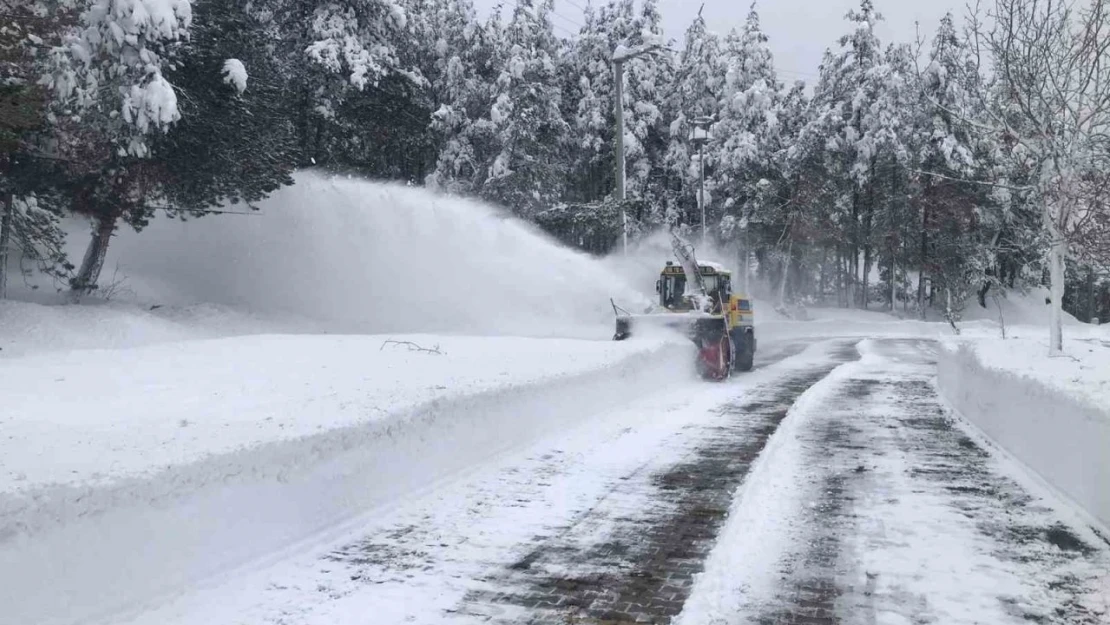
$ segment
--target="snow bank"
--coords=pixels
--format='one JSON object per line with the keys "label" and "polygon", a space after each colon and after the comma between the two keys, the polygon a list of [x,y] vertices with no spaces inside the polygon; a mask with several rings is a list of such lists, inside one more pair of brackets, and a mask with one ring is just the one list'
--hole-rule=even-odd
{"label": "snow bank", "polygon": [[[998,323],[1001,316],[1007,325],[1031,325],[1045,327],[1049,324],[1050,306],[1045,302],[1049,295],[1049,289],[1042,287],[1031,288],[1027,293],[1011,291],[1000,297],[994,299],[992,291],[986,298],[986,308],[980,306],[976,296],[969,297],[961,316],[966,321],[988,321]],[[1074,325],[1082,323],[1065,311],[1062,316],[1065,325]]]}
{"label": "snow bank", "polygon": [[[6,437],[0,440],[0,493],[52,484],[114,481],[267,442],[299,438],[330,429],[353,426],[426,403],[603,368],[626,357],[658,347],[657,343],[543,339],[410,336],[262,336],[166,344],[119,351],[88,350],[0,361],[0,391],[8,415],[2,422]],[[386,340],[410,341],[413,345],[390,343]],[[442,353],[417,351],[414,345]]]}
{"label": "snow bank", "polygon": [[[1084,360],[1047,359],[1045,344],[1032,340],[1011,339],[1006,341],[980,341],[940,350],[938,384],[941,394],[954,408],[1018,461],[1022,463],[1051,487],[1087,512],[1103,528],[1110,528],[1110,426],[1110,392],[1110,349],[1099,347],[1101,355]],[[1068,341],[1071,352],[1081,341]]]}
{"label": "snow bank", "polygon": [[6,361],[0,371],[1,394],[12,409],[0,426],[5,494],[0,495],[0,599],[5,623],[84,623],[106,618],[286,548],[327,531],[469,467],[688,375],[689,346],[636,340],[627,343],[419,336],[399,337],[428,346],[438,341],[445,356],[393,346],[378,352],[383,337],[256,337],[195,343],[170,344],[118,352],[78,352]]}
{"label": "snow bank", "polygon": [[[613,329],[609,297],[635,305],[645,302],[642,290],[653,288],[654,280],[634,290],[597,260],[557,245],[524,222],[504,216],[485,204],[435,194],[423,189],[304,172],[296,175],[296,184],[275,193],[255,214],[211,216],[187,221],[157,219],[138,235],[125,227],[114,237],[105,266],[105,284],[116,274],[139,304],[190,305],[207,302],[263,314],[314,320],[336,333],[432,332],[477,335],[559,336],[609,338]],[[78,259],[88,235],[73,236],[71,254]]]}
{"label": "snow bank", "polygon": [[271,315],[264,316],[213,304],[201,304],[178,307],[142,307],[129,303],[114,302],[73,305],[48,305],[0,299],[0,359],[46,352],[79,349],[117,349],[196,339],[207,339],[245,335],[311,331],[319,328],[309,320]]}

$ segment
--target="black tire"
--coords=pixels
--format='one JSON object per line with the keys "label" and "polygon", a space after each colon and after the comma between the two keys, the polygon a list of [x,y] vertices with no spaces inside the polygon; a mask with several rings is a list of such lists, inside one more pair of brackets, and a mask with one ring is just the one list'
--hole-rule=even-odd
{"label": "black tire", "polygon": [[732,340],[736,350],[735,369],[745,372],[751,371],[754,365],[755,342],[754,333],[738,328],[732,331]]}

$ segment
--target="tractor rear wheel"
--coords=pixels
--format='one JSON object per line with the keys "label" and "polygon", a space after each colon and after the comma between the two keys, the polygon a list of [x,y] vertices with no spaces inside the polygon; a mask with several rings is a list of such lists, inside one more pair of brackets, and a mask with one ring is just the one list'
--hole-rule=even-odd
{"label": "tractor rear wheel", "polygon": [[735,348],[736,356],[735,368],[740,371],[751,371],[754,365],[755,342],[753,333],[737,328],[732,331],[733,344]]}

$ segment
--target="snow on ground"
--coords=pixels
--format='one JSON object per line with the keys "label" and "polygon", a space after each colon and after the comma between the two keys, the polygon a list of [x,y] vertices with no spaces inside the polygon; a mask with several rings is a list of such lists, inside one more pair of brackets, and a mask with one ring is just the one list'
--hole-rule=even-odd
{"label": "snow on ground", "polygon": [[[648,301],[597,260],[556,245],[534,229],[485,205],[407,188],[302,172],[295,185],[262,202],[258,213],[186,221],[156,220],[140,235],[123,228],[113,240],[101,285],[113,301],[69,305],[53,284],[11,280],[16,302],[0,302],[0,395],[6,399],[0,422],[0,621],[78,620],[186,585],[278,550],[586,417],[690,375],[691,345],[663,338],[614,343],[610,297],[632,306]],[[79,259],[88,225],[76,224],[69,253]],[[437,354],[381,343],[392,338],[442,350]]]}
{"label": "snow on ground", "polygon": [[1064,357],[1048,357],[1048,333],[1046,328],[1023,326],[1010,330],[1005,341],[998,335],[969,334],[964,340],[953,339],[945,342],[954,347],[965,345],[974,352],[979,361],[986,367],[1005,371],[1060,391],[1076,399],[1110,411],[1110,335],[1105,329],[1086,326],[1068,326],[1064,331]]}
{"label": "snow on ground", "polygon": [[[643,535],[625,536],[616,532],[622,523],[641,533],[665,506],[658,498],[658,473],[698,454],[691,446],[692,432],[718,437],[722,403],[759,395],[759,388],[773,385],[783,374],[827,362],[827,345],[817,344],[799,355],[790,345],[778,353],[769,344],[757,370],[730,384],[712,385],[679,377],[649,393],[624,392],[619,407],[584,413],[577,423],[501,458],[489,458],[468,475],[430,490],[411,493],[389,508],[375,511],[341,533],[280,563],[262,567],[191,592],[134,618],[133,624],[272,623],[315,625],[365,622],[368,609],[377,623],[489,622],[525,614],[512,606],[492,606],[472,597],[504,589],[518,580],[497,578],[523,559],[532,562],[528,575],[558,575],[590,568],[589,558],[575,556],[599,543],[622,540],[634,551]],[[532,548],[547,552],[553,561],[528,555]]]}
{"label": "snow on ground", "polygon": [[1023,487],[1024,468],[984,452],[963,430],[965,424],[943,411],[931,383],[935,366],[928,346],[920,340],[868,341],[861,343],[862,360],[842,366],[801,396],[738,493],[731,515],[679,620],[680,624],[775,622],[787,623],[838,622],[849,624],[964,623],[1104,623],[1110,612],[1110,556],[1097,535],[1072,521],[1069,506],[1058,499],[1030,495]]}
{"label": "snow on ground", "polygon": [[[44,354],[0,361],[0,392],[12,408],[0,421],[3,492],[0,497],[0,600],[12,622],[84,622],[129,604],[179,589],[257,558],[266,557],[378,507],[574,423],[671,382],[689,379],[690,346],[647,340],[622,342],[481,337],[389,336],[258,336],[163,344],[125,350],[91,350]],[[443,351],[437,354],[382,343],[388,337]]]}
{"label": "snow on ground", "polygon": [[792,405],[781,406],[789,411],[734,496],[728,518],[683,610],[675,621],[676,625],[700,625],[708,623],[731,623],[756,622],[751,608],[771,599],[783,579],[776,570],[783,555],[790,552],[795,541],[791,533],[796,518],[809,502],[804,479],[808,472],[798,435],[803,411],[819,407],[848,365],[841,365],[830,374],[803,392]]}
{"label": "snow on ground", "polygon": [[247,335],[323,331],[323,326],[309,320],[271,314],[260,314],[220,305],[200,304],[177,307],[142,307],[126,302],[87,303],[78,305],[30,303],[3,299],[0,303],[0,360],[33,354],[81,349],[123,349],[154,344]]}
{"label": "snow on ground", "polygon": [[1047,340],[1028,338],[979,338],[954,343],[940,355],[938,386],[946,400],[988,437],[1028,469],[1054,491],[1071,500],[1110,536],[1110,438],[1110,346],[1091,340],[1070,339],[1066,343],[1067,358],[1047,358]]}
{"label": "snow on ground", "polygon": [[[659,342],[612,342],[501,337],[438,337],[425,335],[331,336],[262,335],[164,344],[126,350],[87,350],[0,360],[0,396],[4,396],[5,415],[0,421],[0,493],[26,490],[50,484],[74,483],[91,484],[144,475],[242,448],[295,439],[338,428],[360,425],[390,417],[419,405],[580,374],[614,365],[631,356],[660,349]],[[443,353],[422,352],[387,340],[405,341]]]}

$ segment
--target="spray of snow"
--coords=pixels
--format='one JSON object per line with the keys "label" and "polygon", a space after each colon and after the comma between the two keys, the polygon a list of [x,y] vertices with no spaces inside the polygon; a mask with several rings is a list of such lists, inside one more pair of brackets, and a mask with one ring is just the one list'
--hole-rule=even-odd
{"label": "spray of snow", "polygon": [[157,220],[139,235],[125,230],[114,241],[106,267],[117,267],[141,303],[183,306],[202,302],[242,308],[258,314],[312,319],[329,331],[366,333],[431,332],[466,334],[608,338],[612,329],[611,297],[631,305],[647,305],[646,296],[612,274],[602,263],[557,245],[527,225],[480,203],[434,194],[426,190],[304,173],[290,186],[261,203],[259,213],[205,218],[185,222]]}

